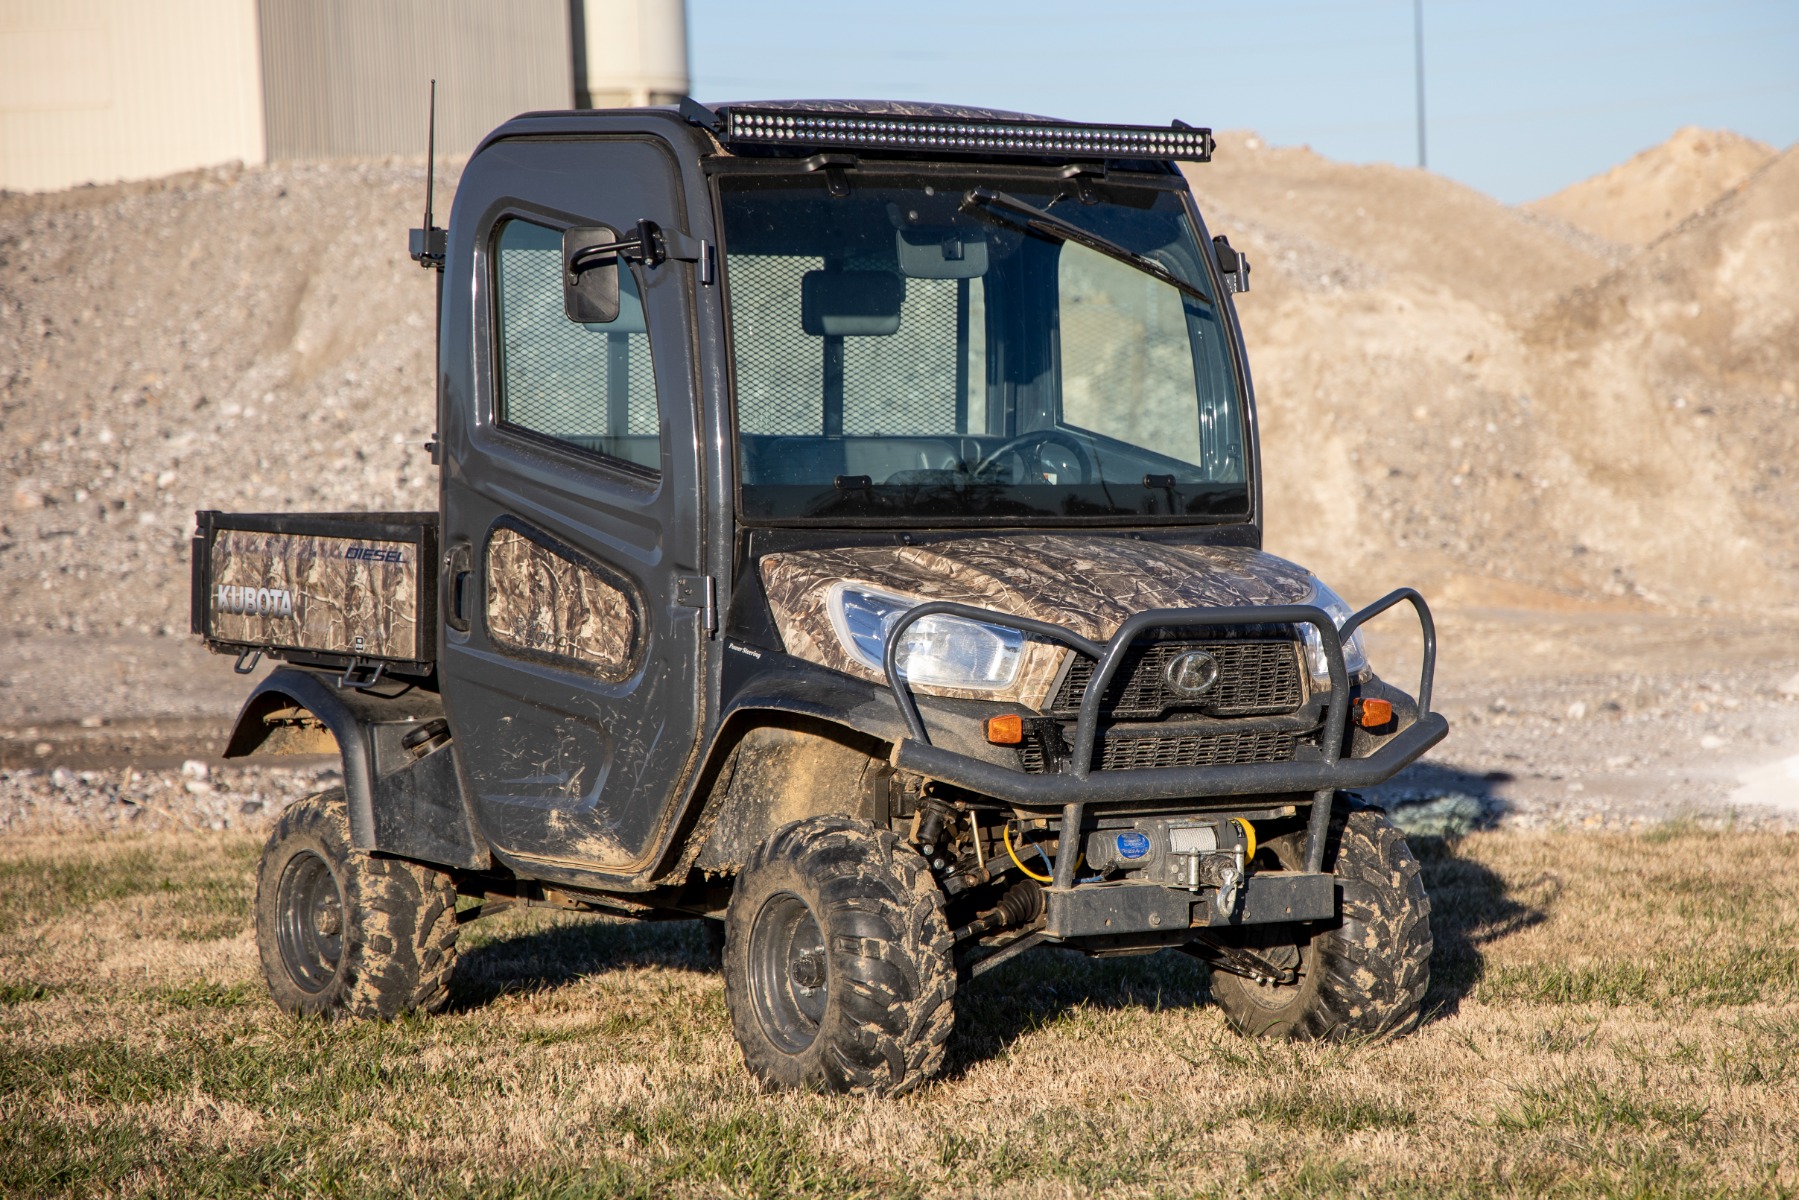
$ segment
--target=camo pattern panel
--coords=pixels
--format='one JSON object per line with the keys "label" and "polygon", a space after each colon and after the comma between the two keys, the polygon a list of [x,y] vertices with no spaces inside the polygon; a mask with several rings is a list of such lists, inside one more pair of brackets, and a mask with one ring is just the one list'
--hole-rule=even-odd
{"label": "camo pattern panel", "polygon": [[308,650],[407,661],[428,660],[419,643],[419,547],[412,542],[226,530],[216,533],[210,551],[209,632],[214,640],[245,645]]}
{"label": "camo pattern panel", "polygon": [[489,536],[486,557],[486,617],[489,636],[502,647],[575,665],[616,683],[628,677],[636,664],[641,633],[638,609],[625,589],[593,568],[560,553],[514,529],[501,526]]}
{"label": "camo pattern panel", "polygon": [[[1273,555],[1242,547],[1176,546],[1121,537],[1026,534],[910,546],[869,546],[777,553],[762,558],[759,570],[781,635],[789,653],[862,678],[879,680],[883,677],[848,655],[832,627],[827,591],[834,582],[850,579],[926,601],[952,601],[1055,623],[1089,639],[1103,642],[1132,614],[1150,609],[1303,603],[1311,584],[1306,571]],[[1042,709],[1067,652],[1054,644],[1030,642],[1015,684],[1000,692],[924,687],[917,690],[937,695],[1016,702]]]}

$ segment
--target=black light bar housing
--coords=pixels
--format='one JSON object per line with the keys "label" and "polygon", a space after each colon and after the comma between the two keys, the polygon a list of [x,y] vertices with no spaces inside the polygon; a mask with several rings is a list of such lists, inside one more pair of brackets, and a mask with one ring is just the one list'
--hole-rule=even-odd
{"label": "black light bar housing", "polygon": [[1169,127],[1079,124],[969,118],[932,115],[913,116],[825,110],[732,106],[721,108],[719,138],[734,148],[834,148],[966,154],[1118,159],[1125,158],[1209,162],[1215,145],[1211,130],[1177,123]]}

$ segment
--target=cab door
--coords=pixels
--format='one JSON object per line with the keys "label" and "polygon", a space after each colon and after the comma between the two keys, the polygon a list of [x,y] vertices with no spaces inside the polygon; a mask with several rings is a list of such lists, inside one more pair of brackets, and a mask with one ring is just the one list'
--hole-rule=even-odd
{"label": "cab door", "polygon": [[468,303],[469,394],[446,394],[444,407],[462,410],[443,425],[444,643],[440,671],[461,768],[486,836],[504,858],[628,876],[644,866],[693,750],[708,643],[691,327],[692,265],[672,258],[652,267],[621,260],[619,317],[609,324],[579,325],[564,317],[560,239],[565,229],[601,226],[628,231],[645,218],[678,235],[685,223],[678,176],[665,146],[652,138],[500,141],[472,159],[458,194],[458,219],[474,219],[467,293],[451,303]]}

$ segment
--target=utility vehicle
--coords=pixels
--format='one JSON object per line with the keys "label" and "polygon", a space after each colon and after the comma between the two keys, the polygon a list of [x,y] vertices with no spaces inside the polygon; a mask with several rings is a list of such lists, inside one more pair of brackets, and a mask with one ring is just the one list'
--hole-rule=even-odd
{"label": "utility vehicle", "polygon": [[[464,168],[448,227],[413,230],[412,257],[439,272],[437,512],[197,515],[192,626],[214,651],[284,660],[248,697],[225,754],[340,752],[344,786],[289,808],[263,854],[255,908],[261,962],[285,1011],[382,1017],[442,1005],[462,923],[515,904],[721,923],[725,996],[747,1068],[767,1085],[898,1094],[940,1066],[958,984],[1039,945],[1107,956],[1182,950],[1212,965],[1211,995],[1244,1033],[1312,1037],[1382,1035],[1416,1019],[1431,949],[1427,899],[1401,834],[1347,790],[1387,779],[1447,733],[1429,703],[1435,646],[1428,606],[1408,588],[1354,613],[1317,577],[1261,550],[1262,497],[1250,376],[1234,308],[1250,264],[1204,224],[1178,164],[1207,162],[1215,144],[1205,128],[1094,126],[943,105],[776,101],[707,107],[525,114],[487,136]],[[1402,602],[1416,610],[1424,646],[1415,698],[1375,677],[1362,650],[1362,623]]]}

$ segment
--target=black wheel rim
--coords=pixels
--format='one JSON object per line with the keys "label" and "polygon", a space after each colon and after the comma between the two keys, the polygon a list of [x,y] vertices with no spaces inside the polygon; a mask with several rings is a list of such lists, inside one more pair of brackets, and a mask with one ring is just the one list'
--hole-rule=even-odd
{"label": "black wheel rim", "polygon": [[298,988],[311,994],[321,992],[336,975],[342,955],[344,914],[340,887],[332,869],[322,857],[311,851],[303,851],[290,859],[283,870],[277,893],[277,943],[288,974]]}
{"label": "black wheel rim", "polygon": [[808,905],[798,895],[784,892],[771,897],[756,915],[750,932],[748,972],[754,1013],[768,1038],[785,1053],[796,1054],[806,1050],[816,1040],[829,998],[829,973],[824,941],[818,921]]}

